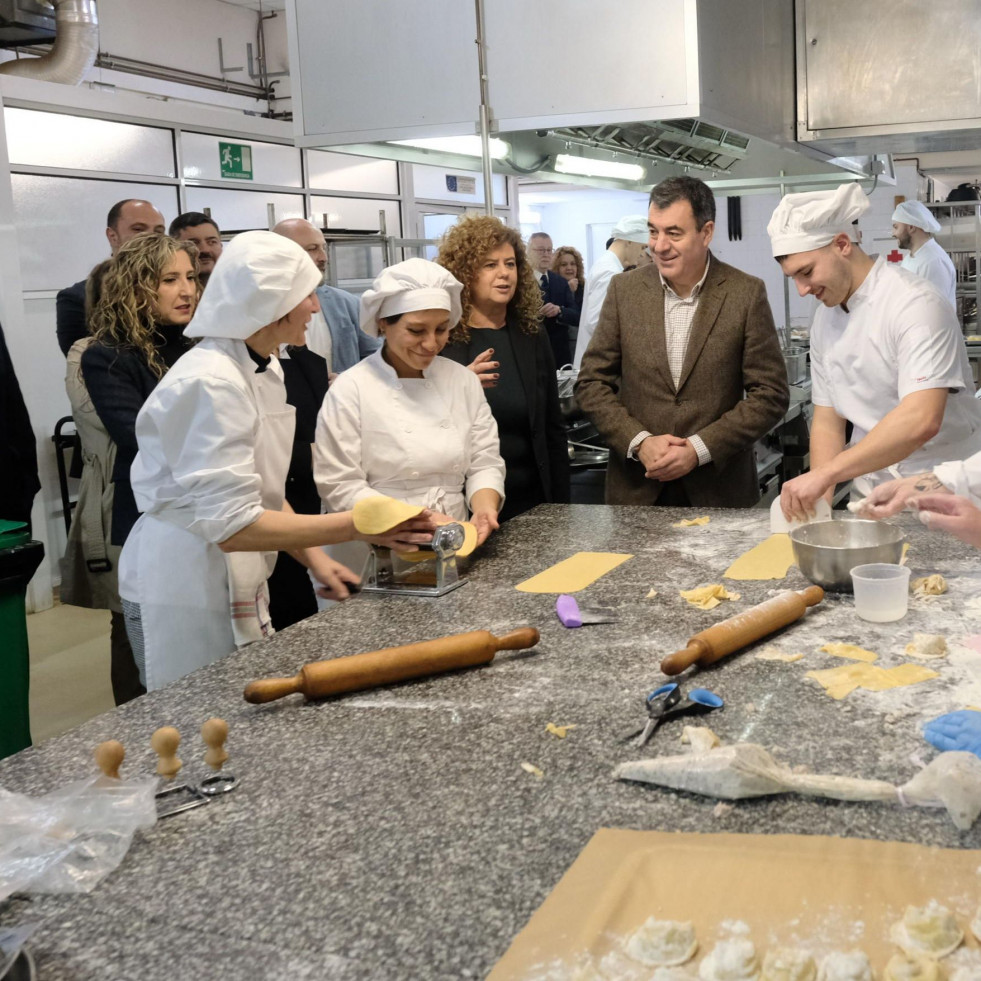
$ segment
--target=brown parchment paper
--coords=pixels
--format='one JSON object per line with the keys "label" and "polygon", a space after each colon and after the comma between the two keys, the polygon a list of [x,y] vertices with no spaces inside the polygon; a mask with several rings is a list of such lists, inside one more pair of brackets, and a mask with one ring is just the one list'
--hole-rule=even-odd
{"label": "brown parchment paper", "polygon": [[490,974],[487,981],[575,978],[574,966],[591,957],[597,960],[615,950],[648,916],[694,922],[700,947],[689,970],[721,939],[732,938],[733,923],[744,922],[761,958],[769,946],[805,946],[817,959],[834,950],[864,949],[878,977],[895,948],[889,943],[889,929],[909,905],[923,905],[933,898],[953,911],[966,934],[965,946],[978,948],[967,927],[981,900],[981,852],[848,838],[784,835],[693,834],[599,829]]}

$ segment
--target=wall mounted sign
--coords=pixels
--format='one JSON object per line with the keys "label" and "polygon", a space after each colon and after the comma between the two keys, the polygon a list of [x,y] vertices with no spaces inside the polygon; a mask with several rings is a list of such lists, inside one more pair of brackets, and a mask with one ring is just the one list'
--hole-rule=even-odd
{"label": "wall mounted sign", "polygon": [[220,157],[220,172],[222,178],[249,180],[253,179],[251,146],[219,141],[218,145]]}
{"label": "wall mounted sign", "polygon": [[452,193],[468,194],[472,194],[476,193],[476,178],[446,174],[445,178],[447,190]]}

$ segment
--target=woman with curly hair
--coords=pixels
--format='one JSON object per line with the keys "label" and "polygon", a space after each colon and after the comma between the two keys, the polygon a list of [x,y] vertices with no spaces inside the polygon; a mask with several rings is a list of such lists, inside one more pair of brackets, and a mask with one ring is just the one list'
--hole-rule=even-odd
{"label": "woman with curly hair", "polygon": [[145,692],[126,632],[117,579],[120,550],[138,516],[130,483],[130,466],[137,452],[135,424],[137,414],[158,380],[189,346],[181,335],[195,308],[200,291],[195,274],[196,248],[159,234],[139,236],[122,246],[116,256],[95,269],[87,282],[86,307],[92,334],[76,342],[69,351],[66,384],[76,425],[82,437],[84,465],[78,504],[69,534],[62,593],[64,603],[111,610],[110,677],[115,703],[121,704]]}
{"label": "woman with curly hair", "polygon": [[180,242],[162,234],[140,235],[124,244],[106,268],[101,282],[101,293],[90,314],[90,329],[94,339],[81,356],[82,377],[96,411],[117,449],[111,477],[114,485],[111,544],[122,546],[139,515],[130,484],[130,468],[137,451],[135,427],[137,414],[160,379],[191,344],[182,333],[193,316],[201,291],[196,272],[196,247],[188,242]]}
{"label": "woman with curly hair", "polygon": [[506,465],[505,498],[500,517],[503,521],[544,503],[569,501],[569,470],[567,440],[557,397],[556,370],[550,344],[540,324],[541,292],[530,265],[519,233],[492,216],[465,216],[445,234],[436,261],[462,282],[462,317],[441,354],[471,368],[481,378],[492,413],[498,425],[501,453]]}
{"label": "woman with curly hair", "polygon": [[567,280],[575,302],[576,308],[581,312],[583,301],[585,282],[585,276],[582,256],[574,247],[562,246],[555,251],[553,259],[552,270]]}

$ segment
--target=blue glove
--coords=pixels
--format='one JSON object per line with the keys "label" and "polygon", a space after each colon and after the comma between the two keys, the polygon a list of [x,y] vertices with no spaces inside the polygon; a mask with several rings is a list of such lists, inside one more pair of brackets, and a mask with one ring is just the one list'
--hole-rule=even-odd
{"label": "blue glove", "polygon": [[927,722],[923,729],[923,735],[930,744],[944,751],[968,751],[981,757],[981,712],[973,710],[962,710],[949,713]]}

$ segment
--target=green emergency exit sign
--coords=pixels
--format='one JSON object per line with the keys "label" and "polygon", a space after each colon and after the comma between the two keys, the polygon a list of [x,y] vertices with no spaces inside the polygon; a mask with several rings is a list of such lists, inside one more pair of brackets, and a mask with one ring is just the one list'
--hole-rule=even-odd
{"label": "green emergency exit sign", "polygon": [[221,177],[244,180],[253,180],[251,146],[224,142],[219,142],[220,166]]}

